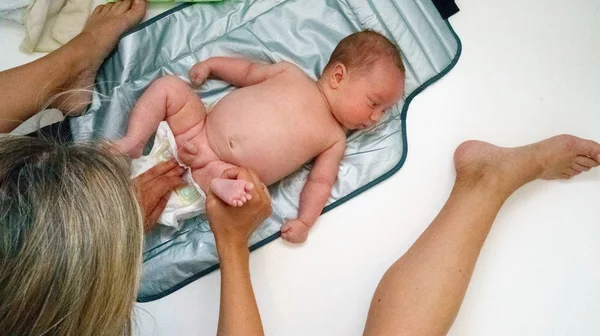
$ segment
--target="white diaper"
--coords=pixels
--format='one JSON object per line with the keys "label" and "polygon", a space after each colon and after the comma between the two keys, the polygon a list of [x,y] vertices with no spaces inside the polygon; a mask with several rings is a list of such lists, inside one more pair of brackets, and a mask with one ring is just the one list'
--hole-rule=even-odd
{"label": "white diaper", "polygon": [[132,161],[132,179],[148,170],[161,162],[176,158],[180,165],[186,168],[183,178],[189,185],[171,192],[167,205],[165,209],[158,220],[160,224],[179,228],[179,221],[194,217],[205,212],[205,200],[206,196],[197,184],[193,181],[190,168],[185,166],[177,157],[177,149],[174,136],[166,121],[164,121],[159,124],[156,134],[153,147],[149,155],[141,157]]}

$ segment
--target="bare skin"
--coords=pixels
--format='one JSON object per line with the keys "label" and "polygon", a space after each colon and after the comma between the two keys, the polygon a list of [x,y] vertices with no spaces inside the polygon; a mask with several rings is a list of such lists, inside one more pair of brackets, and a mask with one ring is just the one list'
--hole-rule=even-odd
{"label": "bare skin", "polygon": [[[38,60],[0,73],[0,90],[7,99],[0,99],[0,132],[9,132],[21,123],[38,112],[46,105],[51,97],[66,90],[91,89],[98,68],[114,47],[120,35],[143,19],[146,8],[145,1],[134,2],[124,1],[99,6],[95,8],[82,33],[57,50]],[[153,228],[160,214],[164,209],[171,191],[183,184],[181,177],[184,171],[174,162],[166,162],[156,166],[134,179],[133,183],[138,191],[140,207],[144,216],[144,230],[149,231]],[[50,107],[63,108],[66,113],[81,113],[90,101],[91,92],[81,91],[74,94],[70,93],[59,97],[50,103]]]}
{"label": "bare skin", "polygon": [[457,315],[473,272],[478,256],[498,212],[508,197],[521,186],[536,179],[567,179],[598,166],[600,162],[600,144],[563,134],[528,146],[513,148],[502,148],[484,142],[468,141],[459,146],[455,154],[456,180],[453,190],[447,202],[437,217],[410,249],[390,267],[382,279],[373,297],[364,333],[366,335],[446,335]]}
{"label": "bare skin", "polygon": [[374,65],[372,71],[361,73],[350,72],[340,62],[315,82],[296,66],[285,62],[268,65],[235,58],[215,57],[196,64],[189,73],[194,84],[199,85],[212,75],[240,88],[225,96],[208,114],[200,98],[184,81],[170,75],[156,80],[141,97],[132,112],[126,136],[115,143],[117,149],[134,157],[140,157],[144,145],[162,120],[166,120],[174,134],[179,150],[180,159],[192,166],[194,179],[206,193],[209,189],[229,205],[240,206],[249,199],[252,186],[242,181],[229,181],[223,177],[223,172],[233,167],[244,167],[254,170],[266,185],[272,184],[295,171],[303,164],[315,158],[314,165],[301,194],[298,217],[284,224],[281,230],[283,239],[297,243],[304,241],[311,226],[315,223],[330,195],[345,148],[345,130],[370,127],[378,121],[386,110],[395,104],[403,94],[404,75],[390,60],[382,60]]}
{"label": "bare skin", "polygon": [[[390,267],[381,280],[374,295],[363,335],[390,336],[402,335],[415,336],[445,335],[453,324],[459,310],[480,252],[498,212],[508,197],[520,187],[536,179],[567,179],[600,165],[600,144],[568,135],[561,135],[527,146],[512,148],[504,148],[478,141],[467,141],[458,147],[454,157],[456,172],[455,185],[447,202],[436,218],[408,251]],[[210,222],[215,234],[222,265],[222,299],[218,334],[262,334],[262,325],[251,286],[248,262],[247,238],[255,226],[249,224],[239,225],[239,219],[247,218],[234,212],[233,219]],[[234,209],[221,209],[219,216],[229,215]],[[211,208],[219,202],[207,206],[210,214]],[[240,211],[247,211],[244,206]]]}
{"label": "bare skin", "polygon": [[249,193],[254,197],[243,207],[233,207],[225,203],[209,191],[207,198],[206,205],[208,220],[214,235],[220,263],[221,275],[221,298],[219,319],[217,335],[264,335],[261,321],[251,282],[249,268],[249,252],[247,244],[250,235],[272,212],[270,197],[266,188],[255,173],[242,168],[233,168],[224,172],[229,179],[250,181],[257,187]]}
{"label": "bare skin", "polygon": [[[44,108],[48,107],[60,109],[64,114],[78,114],[83,112],[89,103],[96,73],[105,58],[114,48],[118,40],[119,36],[139,22],[144,16],[146,8],[146,2],[141,0],[125,0],[96,7],[82,32],[62,47],[51,53],[33,62],[15,68],[0,72],[0,91],[4,94],[0,102],[0,110],[2,114],[0,121],[0,133],[10,132],[20,124]],[[80,90],[72,92],[68,90]]]}

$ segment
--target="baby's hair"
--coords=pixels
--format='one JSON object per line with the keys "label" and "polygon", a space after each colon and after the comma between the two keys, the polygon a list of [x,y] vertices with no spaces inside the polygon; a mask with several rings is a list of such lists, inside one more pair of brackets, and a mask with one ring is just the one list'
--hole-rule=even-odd
{"label": "baby's hair", "polygon": [[326,72],[339,63],[343,64],[349,71],[365,72],[369,70],[375,63],[383,58],[389,59],[404,73],[405,69],[399,48],[391,41],[381,34],[373,30],[365,30],[349,35],[340,41],[334,50],[323,72]]}

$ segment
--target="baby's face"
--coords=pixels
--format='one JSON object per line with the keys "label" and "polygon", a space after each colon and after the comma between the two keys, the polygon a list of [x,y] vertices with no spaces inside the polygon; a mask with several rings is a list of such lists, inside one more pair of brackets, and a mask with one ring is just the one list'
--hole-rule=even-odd
{"label": "baby's face", "polygon": [[371,70],[362,74],[349,74],[348,80],[342,88],[342,100],[340,108],[340,122],[346,128],[351,130],[367,128],[377,123],[386,111],[395,105],[402,97],[404,93],[404,88],[405,76],[396,65],[391,62],[382,61],[375,64]]}

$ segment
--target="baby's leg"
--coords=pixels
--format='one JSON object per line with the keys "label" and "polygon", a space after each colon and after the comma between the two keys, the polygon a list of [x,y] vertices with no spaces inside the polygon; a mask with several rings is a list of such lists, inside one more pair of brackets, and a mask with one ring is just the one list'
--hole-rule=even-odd
{"label": "baby's leg", "polygon": [[125,137],[115,142],[117,150],[134,158],[141,156],[144,147],[149,138],[156,130],[160,122],[166,119],[174,135],[180,135],[189,131],[191,137],[201,131],[206,115],[206,110],[199,96],[191,89],[187,83],[175,76],[165,76],[154,81],[137,102],[132,112]]}
{"label": "baby's leg", "polygon": [[243,180],[238,180],[226,178],[224,172],[231,168],[236,168],[236,166],[220,161],[213,161],[202,168],[196,169],[192,172],[192,176],[206,194],[210,190],[224,202],[232,206],[241,206],[247,201],[251,199],[251,194],[249,193],[254,187],[253,183]]}

